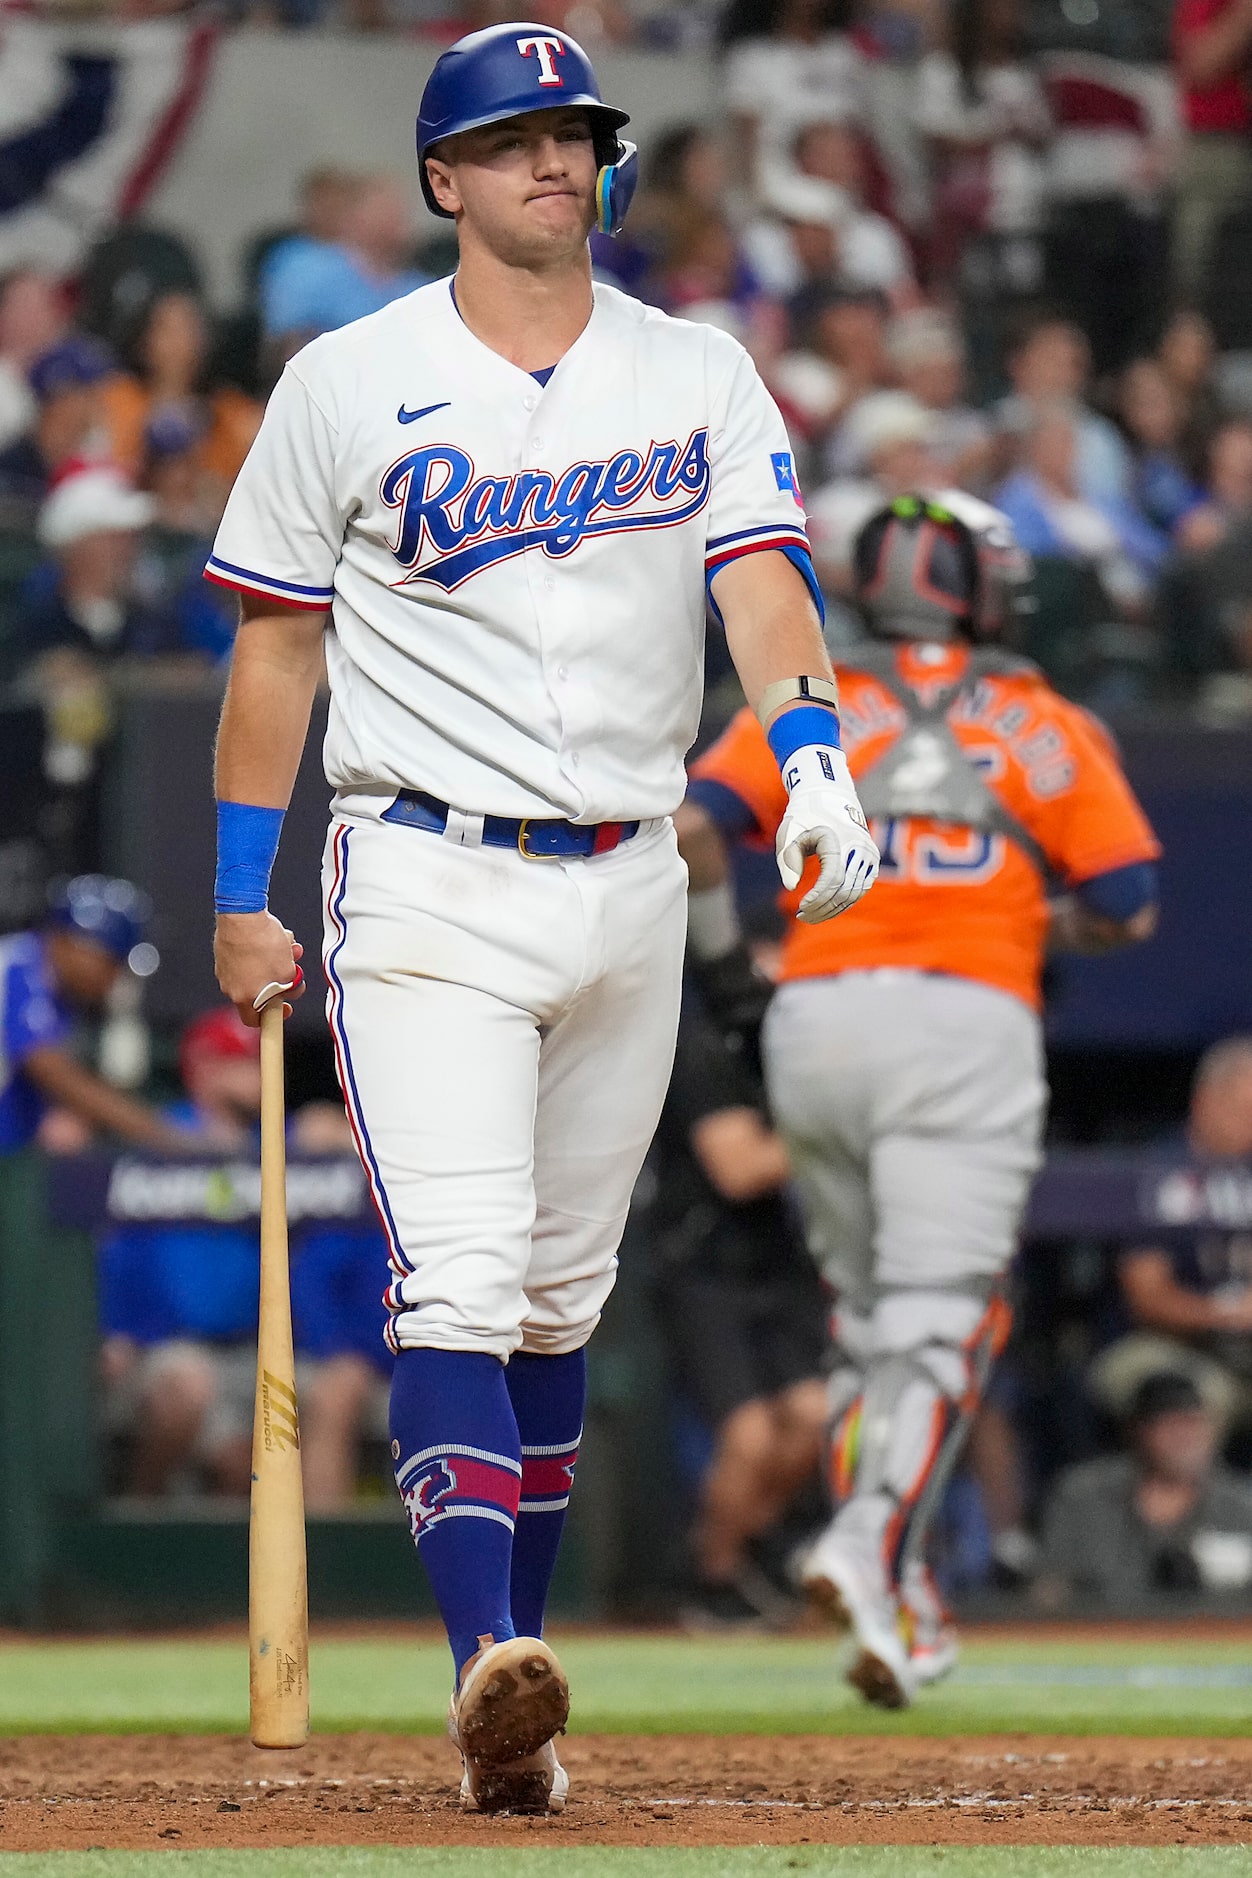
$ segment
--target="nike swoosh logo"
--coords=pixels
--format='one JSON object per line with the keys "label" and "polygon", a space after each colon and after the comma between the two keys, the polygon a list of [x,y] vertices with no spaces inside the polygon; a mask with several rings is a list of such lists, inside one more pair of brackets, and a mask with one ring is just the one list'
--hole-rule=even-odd
{"label": "nike swoosh logo", "polygon": [[443,408],[448,408],[450,401],[443,401],[411,412],[402,404],[398,411],[397,416],[399,423],[407,425]]}

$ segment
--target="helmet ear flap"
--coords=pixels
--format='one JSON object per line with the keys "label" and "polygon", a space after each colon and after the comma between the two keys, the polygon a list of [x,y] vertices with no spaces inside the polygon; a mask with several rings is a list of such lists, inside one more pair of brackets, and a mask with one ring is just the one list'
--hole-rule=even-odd
{"label": "helmet ear flap", "polygon": [[601,234],[615,236],[621,233],[638,181],[638,165],[637,148],[632,142],[618,141],[616,160],[600,167],[596,185],[596,226]]}

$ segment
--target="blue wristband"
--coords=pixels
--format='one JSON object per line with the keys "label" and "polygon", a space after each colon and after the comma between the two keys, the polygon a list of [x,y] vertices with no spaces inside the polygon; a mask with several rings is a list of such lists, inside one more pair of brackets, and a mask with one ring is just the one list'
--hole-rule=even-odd
{"label": "blue wristband", "polygon": [[771,724],[767,733],[767,739],[781,771],[798,749],[810,746],[840,747],[839,720],[834,710],[826,706],[810,703],[786,709]]}
{"label": "blue wristband", "polygon": [[214,899],[216,913],[249,913],[267,910],[269,879],[277,851],[285,810],[226,801],[217,802],[217,865]]}

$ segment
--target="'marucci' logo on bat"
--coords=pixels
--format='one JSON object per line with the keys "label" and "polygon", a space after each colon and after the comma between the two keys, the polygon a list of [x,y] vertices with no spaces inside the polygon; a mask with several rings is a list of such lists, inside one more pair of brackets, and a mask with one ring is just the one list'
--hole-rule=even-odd
{"label": "'marucci' logo on bat", "polygon": [[710,484],[707,429],[698,429],[685,441],[652,442],[646,455],[626,448],[604,462],[578,462],[560,474],[530,469],[513,476],[474,476],[474,461],[465,451],[446,444],[408,452],[388,469],[379,485],[382,503],[401,512],[399,532],[392,551],[400,565],[413,570],[399,585],[426,580],[450,592],[480,570],[537,547],[556,559],[572,553],[587,536],[674,526],[698,514],[707,503]]}

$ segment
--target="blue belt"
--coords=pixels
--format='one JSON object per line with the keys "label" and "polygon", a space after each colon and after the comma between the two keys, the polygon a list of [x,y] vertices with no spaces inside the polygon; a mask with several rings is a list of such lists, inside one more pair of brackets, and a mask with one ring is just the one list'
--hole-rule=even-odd
{"label": "blue belt", "polygon": [[[483,816],[482,841],[485,845],[515,850],[528,859],[585,858],[610,852],[639,832],[640,821],[578,825],[562,819],[509,818],[496,815]],[[422,791],[402,790],[381,817],[383,821],[415,827],[441,834],[447,829],[449,805]]]}

